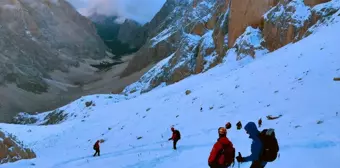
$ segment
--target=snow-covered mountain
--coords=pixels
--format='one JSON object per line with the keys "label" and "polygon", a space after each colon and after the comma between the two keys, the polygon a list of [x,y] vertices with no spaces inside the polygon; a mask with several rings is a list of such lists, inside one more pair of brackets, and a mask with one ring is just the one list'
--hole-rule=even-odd
{"label": "snow-covered mountain", "polygon": [[[324,0],[266,0],[262,1],[248,0],[202,0],[172,1],[170,0],[165,3],[177,3],[174,9],[158,27],[155,32],[141,49],[136,53],[136,57],[131,61],[122,76],[138,71],[147,66],[154,65],[155,67],[148,72],[137,82],[127,87],[124,91],[125,94],[136,93],[144,93],[160,86],[160,87],[175,83],[192,75],[204,72],[221,63],[225,58],[230,59],[241,60],[250,57],[254,59],[261,56],[266,53],[274,51],[290,43],[299,41],[313,32],[314,25],[320,22],[324,22],[331,15],[339,9],[339,0],[334,0],[329,2]],[[236,56],[232,53],[237,52]]]}
{"label": "snow-covered mountain", "polygon": [[[266,168],[307,167],[312,168],[338,168],[340,164],[340,133],[336,130],[340,125],[340,106],[337,98],[340,93],[340,83],[332,80],[340,75],[340,51],[338,45],[340,33],[340,11],[332,10],[339,4],[338,0],[333,2],[313,7],[321,16],[328,16],[314,26],[308,36],[294,43],[290,43],[270,53],[262,46],[261,29],[248,27],[243,35],[236,39],[236,43],[241,45],[245,51],[249,51],[247,45],[254,46],[254,54],[261,53],[261,57],[256,56],[256,62],[252,57],[246,56],[239,60],[234,59],[241,56],[236,48],[229,49],[228,55],[224,57],[220,64],[197,75],[192,76],[166,87],[154,89],[141,95],[136,92],[130,95],[94,95],[83,97],[72,103],[53,111],[33,116],[22,114],[22,118],[31,118],[30,125],[0,124],[0,128],[14,135],[35,152],[38,158],[1,165],[1,168],[71,168],[80,167],[85,168],[100,167],[147,168],[171,168],[176,167],[187,168],[191,167],[200,168],[207,167],[207,160],[211,149],[217,138],[217,129],[228,121],[233,124],[227,135],[234,144],[236,151],[246,155],[250,153],[251,141],[244,130],[236,130],[235,124],[240,120],[244,125],[250,121],[256,121],[261,117],[264,123],[260,129],[269,128],[274,128],[280,145],[280,156],[276,161],[267,164]],[[181,131],[182,138],[179,142],[177,151],[172,150],[172,144],[167,140],[171,135],[170,126],[173,125]],[[100,157],[92,157],[94,152],[92,148],[94,142],[99,139],[103,140]],[[159,72],[175,55],[157,64],[150,72]],[[187,33],[182,35],[187,37],[188,41],[199,37]],[[242,168],[249,167],[249,163],[245,163],[238,166]],[[267,14],[266,18],[277,16]],[[270,116],[279,117],[273,121]],[[182,51],[189,50],[188,48],[182,47]],[[275,7],[271,11],[279,11]],[[212,43],[203,39],[204,43]],[[196,43],[192,40],[189,44]]]}
{"label": "snow-covered mountain", "polygon": [[[164,20],[169,19],[170,12],[171,14],[176,6],[182,4],[182,1],[172,0],[168,0],[154,17],[153,19],[143,25],[134,20],[128,19],[121,20],[122,18],[115,16],[108,16],[95,13],[87,17],[95,23],[97,30],[98,34],[103,38],[106,43],[113,51],[117,55],[124,55],[123,52],[135,52],[141,48],[145,44],[149,37],[152,37],[159,33],[160,29],[165,29],[166,24],[163,24]],[[124,75],[124,77],[133,73],[132,71],[130,74]],[[128,47],[128,50],[125,45],[125,43]]]}
{"label": "snow-covered mountain", "polygon": [[81,91],[78,84],[86,83],[92,79],[97,78],[95,74],[97,69],[92,67],[91,64],[98,64],[104,61],[110,61],[106,46],[97,34],[93,24],[86,18],[80,15],[69,3],[64,0],[0,0],[0,96],[0,121],[7,121],[18,112],[25,111],[29,112],[44,111],[55,108],[79,97],[79,95],[72,95],[77,91]]}

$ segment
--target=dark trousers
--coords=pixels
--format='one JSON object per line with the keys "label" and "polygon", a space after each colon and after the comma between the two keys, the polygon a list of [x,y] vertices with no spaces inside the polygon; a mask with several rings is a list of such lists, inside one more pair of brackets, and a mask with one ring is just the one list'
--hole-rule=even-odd
{"label": "dark trousers", "polygon": [[178,140],[173,140],[173,149],[177,150],[175,149],[177,149],[177,144]]}
{"label": "dark trousers", "polygon": [[93,156],[96,156],[98,154],[99,157],[100,155],[100,149],[95,149],[96,152],[95,153]]}

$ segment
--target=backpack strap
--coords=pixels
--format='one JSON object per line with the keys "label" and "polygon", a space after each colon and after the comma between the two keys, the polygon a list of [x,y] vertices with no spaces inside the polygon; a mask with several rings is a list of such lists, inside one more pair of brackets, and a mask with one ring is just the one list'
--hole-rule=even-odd
{"label": "backpack strap", "polygon": [[218,163],[218,159],[225,153],[225,148],[229,146],[228,145],[221,143],[218,139],[217,143],[221,144],[222,148],[218,153],[216,156],[215,161],[213,162]]}

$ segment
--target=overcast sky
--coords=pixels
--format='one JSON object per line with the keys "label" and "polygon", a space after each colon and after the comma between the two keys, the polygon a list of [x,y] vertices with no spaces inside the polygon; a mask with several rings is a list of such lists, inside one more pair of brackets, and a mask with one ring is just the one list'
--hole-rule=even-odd
{"label": "overcast sky", "polygon": [[143,24],[151,20],[153,17],[160,9],[166,0],[67,0],[82,14],[87,16],[95,12],[99,14],[112,15],[119,16],[121,20],[126,18],[135,20]]}

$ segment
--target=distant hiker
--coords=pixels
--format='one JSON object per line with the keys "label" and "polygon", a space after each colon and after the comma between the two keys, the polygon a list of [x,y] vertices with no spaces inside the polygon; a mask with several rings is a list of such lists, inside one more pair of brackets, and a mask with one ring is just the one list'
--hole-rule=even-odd
{"label": "distant hiker", "polygon": [[230,122],[227,122],[225,126],[226,129],[230,129],[232,125],[231,124]]}
{"label": "distant hiker", "polygon": [[266,166],[267,162],[271,162],[275,160],[277,156],[279,149],[278,143],[273,129],[265,129],[261,132],[259,132],[254,122],[250,122],[246,124],[245,128],[244,128],[251,139],[253,140],[251,146],[251,155],[243,158],[240,152],[239,154],[236,158],[238,162],[247,162],[252,161],[250,168],[263,168]]}
{"label": "distant hiker", "polygon": [[226,168],[234,164],[235,156],[235,148],[234,148],[232,143],[226,136],[227,132],[226,128],[222,127],[221,126],[218,130],[218,133],[219,137],[213,147],[211,151],[210,155],[208,159],[208,164],[210,167],[211,168]]}
{"label": "distant hiker", "polygon": [[242,129],[242,125],[240,121],[235,125],[237,126],[237,130],[238,130]]}
{"label": "distant hiker", "polygon": [[98,153],[98,156],[100,156],[100,144],[99,146],[100,141],[98,140],[97,140],[93,147],[94,150],[96,151],[94,155],[93,154],[94,158]]}
{"label": "distant hiker", "polygon": [[176,145],[177,147],[177,143],[181,138],[180,131],[175,129],[174,127],[171,127],[172,135],[172,137],[167,140],[170,140],[168,141],[173,140],[173,149],[176,150],[177,149]]}
{"label": "distant hiker", "polygon": [[262,125],[262,121],[261,117],[258,121],[258,127],[260,128]]}

